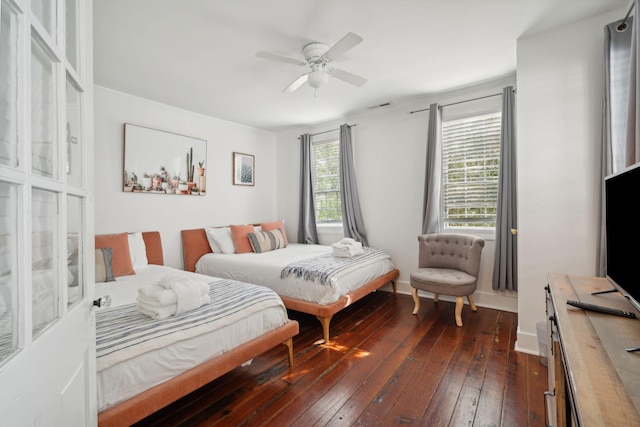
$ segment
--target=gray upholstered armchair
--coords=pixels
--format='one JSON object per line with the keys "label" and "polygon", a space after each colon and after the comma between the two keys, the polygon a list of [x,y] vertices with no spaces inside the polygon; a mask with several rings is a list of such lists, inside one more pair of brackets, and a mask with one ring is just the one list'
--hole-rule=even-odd
{"label": "gray upholstered armchair", "polygon": [[451,295],[456,297],[455,317],[457,326],[462,326],[461,312],[464,304],[463,297],[467,296],[472,311],[477,311],[472,295],[476,288],[481,258],[481,253],[485,243],[483,239],[474,236],[458,234],[428,234],[418,236],[419,246],[419,269],[410,274],[410,283],[415,306],[413,314],[417,314],[420,304],[418,289],[434,293],[434,302],[438,302],[439,294]]}

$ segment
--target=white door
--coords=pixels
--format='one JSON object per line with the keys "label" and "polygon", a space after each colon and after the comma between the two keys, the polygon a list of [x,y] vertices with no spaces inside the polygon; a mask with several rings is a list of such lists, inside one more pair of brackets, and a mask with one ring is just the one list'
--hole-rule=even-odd
{"label": "white door", "polygon": [[93,187],[92,68],[92,0],[0,0],[0,424],[10,426],[91,426],[97,424],[95,373],[95,320],[92,308],[93,281],[93,204],[91,192]]}

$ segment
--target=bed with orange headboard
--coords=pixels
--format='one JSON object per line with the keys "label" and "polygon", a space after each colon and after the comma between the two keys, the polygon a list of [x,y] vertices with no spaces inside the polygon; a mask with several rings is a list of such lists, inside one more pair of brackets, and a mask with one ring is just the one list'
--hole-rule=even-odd
{"label": "bed with orange headboard", "polygon": [[[210,287],[211,313],[219,310],[214,304],[224,305],[222,294],[235,285],[234,281],[217,279],[163,266],[163,254],[160,234],[156,232],[142,232],[141,236],[146,255],[141,267],[141,257],[135,258],[133,242],[127,254],[128,233],[96,236],[96,248],[112,248],[113,270],[129,272],[129,260],[135,267],[133,273],[120,276],[108,282],[96,283],[96,297],[112,294],[114,303],[112,307],[100,308],[96,314],[98,377],[98,425],[103,426],[115,426],[130,425],[140,420],[279,344],[285,344],[288,348],[289,365],[293,365],[292,337],[298,333],[298,322],[287,319],[286,310],[274,292],[273,298],[265,294],[264,302],[265,312],[233,313],[234,321],[218,313],[223,325],[213,330],[186,338],[177,339],[171,347],[140,350],[137,354],[122,362],[113,359],[105,370],[101,370],[101,355],[107,347],[101,341],[101,331],[119,321],[119,311],[137,314],[128,299],[137,293],[137,288],[166,277],[188,277],[194,280],[206,280]],[[155,375],[159,367],[170,365],[174,372],[158,374],[169,378],[154,378],[157,384],[149,386],[145,385],[132,396],[123,395],[105,396],[115,384],[124,388],[138,387],[138,382]],[[254,329],[256,323],[270,323],[270,329],[252,332],[251,338],[236,340],[231,348],[218,348],[221,336],[240,335],[243,329]],[[138,315],[146,328],[171,319],[155,320],[143,315]],[[253,295],[258,287],[244,288],[245,284],[237,284],[244,295],[238,295],[237,299],[246,299],[247,294]],[[186,322],[178,316],[194,315],[198,312],[208,310],[204,304],[200,309],[170,317]],[[177,368],[186,364],[191,360],[202,360],[187,369]],[[154,347],[147,340],[142,346]],[[134,335],[133,330],[126,330],[126,335]],[[124,331],[127,327],[119,325],[117,329]],[[218,294],[215,289],[225,289]],[[175,358],[168,363],[167,357]],[[284,317],[280,316],[280,311],[284,311]]]}
{"label": "bed with orange headboard", "polygon": [[[290,279],[289,286],[273,287],[273,280],[267,280],[267,269],[273,275],[274,266],[264,261],[268,257],[277,257],[280,264],[291,254],[295,257],[300,257],[297,251],[304,249],[326,253],[329,247],[321,245],[303,245],[292,243],[288,243],[285,248],[264,253],[221,254],[212,252],[210,241],[204,228],[181,230],[183,250],[184,270],[245,281],[273,288],[280,296],[288,309],[315,315],[322,325],[323,339],[328,343],[331,319],[336,313],[390,282],[395,293],[395,280],[398,276],[399,272],[388,259],[375,274],[359,281],[356,286],[351,286],[348,291],[340,293],[323,301],[309,299],[296,294],[286,294],[290,289],[307,287],[307,283],[303,283],[303,279]],[[253,224],[256,230],[262,224]],[[250,270],[258,273],[249,275]]]}

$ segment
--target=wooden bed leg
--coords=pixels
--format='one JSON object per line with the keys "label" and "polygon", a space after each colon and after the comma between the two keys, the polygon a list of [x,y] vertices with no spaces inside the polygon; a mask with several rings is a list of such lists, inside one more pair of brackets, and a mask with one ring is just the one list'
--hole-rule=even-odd
{"label": "wooden bed leg", "polygon": [[321,323],[323,331],[323,336],[325,343],[329,343],[329,328],[332,317],[326,317],[316,316],[317,318]]}
{"label": "wooden bed leg", "polygon": [[288,357],[290,369],[294,367],[294,362],[293,345],[292,338],[289,338],[281,344],[285,345],[288,349]]}
{"label": "wooden bed leg", "polygon": [[392,280],[391,282],[393,291],[393,293],[396,293],[397,289],[396,282]]}

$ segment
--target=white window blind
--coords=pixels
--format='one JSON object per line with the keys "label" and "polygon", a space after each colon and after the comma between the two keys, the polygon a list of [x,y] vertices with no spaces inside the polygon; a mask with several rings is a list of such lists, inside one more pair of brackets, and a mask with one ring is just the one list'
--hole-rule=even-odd
{"label": "white window blind", "polygon": [[313,177],[314,189],[314,200],[316,219],[317,224],[333,224],[342,222],[342,217],[340,191],[339,158],[339,141],[335,140],[313,142],[312,146],[314,175]]}
{"label": "white window blind", "polygon": [[501,113],[494,113],[443,122],[442,129],[443,144],[442,157],[442,174],[443,220],[444,228],[495,228],[498,189],[500,146]]}

